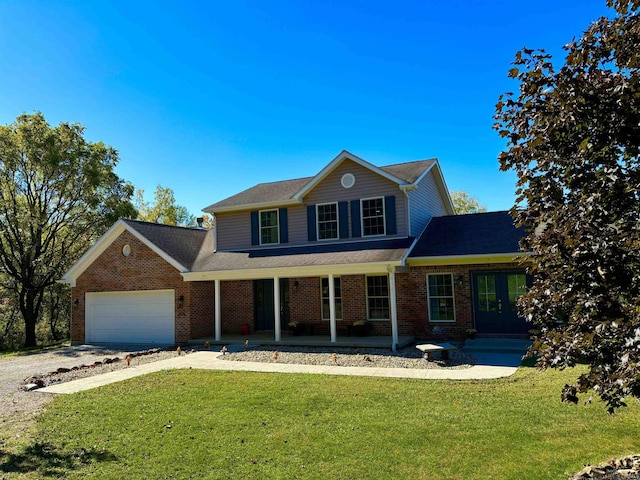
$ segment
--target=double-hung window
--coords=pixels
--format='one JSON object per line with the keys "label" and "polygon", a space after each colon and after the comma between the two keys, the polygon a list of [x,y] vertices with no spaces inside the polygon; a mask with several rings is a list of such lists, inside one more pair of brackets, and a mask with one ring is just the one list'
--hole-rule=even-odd
{"label": "double-hung window", "polygon": [[385,235],[385,222],[384,199],[382,196],[377,198],[361,199],[361,206],[362,230],[362,236],[374,236]]}
{"label": "double-hung window", "polygon": [[338,203],[329,203],[327,204],[320,204],[316,206],[317,210],[317,236],[318,240],[338,239]]}
{"label": "double-hung window", "polygon": [[367,282],[367,314],[369,320],[387,320],[390,318],[388,276],[369,276],[366,278]]}
{"label": "double-hung window", "polygon": [[455,306],[454,299],[453,274],[429,274],[427,277],[427,287],[429,311],[429,320],[432,322],[455,322]]}
{"label": "double-hung window", "polygon": [[277,208],[272,210],[264,210],[259,212],[260,218],[260,244],[262,245],[279,244],[279,216]]}
{"label": "double-hung window", "polygon": [[[321,278],[321,291],[322,313],[322,317],[325,321],[330,319],[330,301],[329,278]],[[335,311],[336,319],[341,321],[342,317],[341,282],[339,277],[334,277],[334,289]]]}

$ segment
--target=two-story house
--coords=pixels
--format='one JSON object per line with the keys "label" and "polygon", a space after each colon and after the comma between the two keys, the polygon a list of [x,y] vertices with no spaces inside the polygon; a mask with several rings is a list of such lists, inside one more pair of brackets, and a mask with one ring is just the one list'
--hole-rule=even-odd
{"label": "two-story house", "polygon": [[72,285],[72,341],[78,342],[182,343],[192,339],[211,337],[216,341],[224,341],[226,336],[268,331],[276,343],[289,336],[291,322],[308,327],[303,331],[325,337],[330,344],[351,333],[351,325],[367,320],[374,336],[386,336],[394,349],[401,339],[429,336],[435,331],[453,338],[463,337],[468,328],[495,335],[525,334],[529,327],[516,314],[515,301],[526,287],[527,280],[519,259],[518,241],[524,233],[514,227],[508,212],[456,216],[438,161],[434,159],[378,167],[344,150],[315,176],[257,185],[203,209],[214,217],[214,229],[176,227],[120,219],[67,273],[63,280]]}

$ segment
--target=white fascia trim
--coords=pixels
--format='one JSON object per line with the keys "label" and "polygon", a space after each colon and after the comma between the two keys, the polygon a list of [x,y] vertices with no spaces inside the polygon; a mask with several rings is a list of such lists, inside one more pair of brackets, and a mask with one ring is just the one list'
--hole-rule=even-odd
{"label": "white fascia trim", "polygon": [[419,184],[423,179],[434,167],[434,166],[438,165],[438,159],[436,158],[432,160],[434,161],[433,162],[411,185],[413,188],[417,188],[417,184]]}
{"label": "white fascia trim", "polygon": [[346,159],[353,161],[361,166],[370,170],[397,184],[402,185],[407,184],[404,181],[390,174],[359,157],[345,150],[343,150],[308,183],[297,193],[293,197],[301,202],[303,197],[308,193],[333,170]]}
{"label": "white fascia trim", "polygon": [[264,210],[298,205],[303,202],[297,200],[287,200],[275,202],[267,202],[224,207],[214,209],[210,208],[203,209],[204,212],[214,215],[217,213],[221,213],[250,210]]}
{"label": "white fascia trim", "polygon": [[455,209],[449,191],[448,187],[445,180],[439,163],[437,159],[435,163],[432,167],[436,167],[435,174],[436,172],[436,183],[441,183],[440,187],[445,191],[441,191],[441,195],[443,195],[443,199],[445,202],[445,208],[448,208],[450,215],[456,215]]}
{"label": "white fascia trim", "polygon": [[452,265],[478,264],[491,263],[508,263],[526,261],[529,254],[522,252],[513,252],[515,253],[493,254],[463,255],[440,256],[434,257],[416,257],[408,260],[409,266],[429,266]]}
{"label": "white fascia trim", "polygon": [[399,261],[393,262],[385,262],[362,264],[324,265],[297,267],[286,267],[255,269],[221,271],[199,272],[185,272],[181,274],[185,281],[237,280],[246,280],[276,278],[309,277],[322,276],[326,276],[330,273],[334,275],[377,274],[386,274],[396,267],[401,266]]}
{"label": "white fascia trim", "polygon": [[186,272],[187,269],[148,240],[134,229],[129,227],[121,218],[74,264],[63,276],[59,281],[68,284],[75,288],[77,278],[125,231],[128,231],[150,248],[162,258],[181,272]]}

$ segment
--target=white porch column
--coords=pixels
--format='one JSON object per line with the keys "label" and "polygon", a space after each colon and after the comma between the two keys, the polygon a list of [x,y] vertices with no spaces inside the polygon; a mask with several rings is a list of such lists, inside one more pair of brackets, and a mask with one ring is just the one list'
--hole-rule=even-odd
{"label": "white porch column", "polygon": [[334,278],[333,274],[329,274],[328,278],[329,296],[330,325],[330,341],[334,344],[337,340],[336,316],[335,307],[335,297]]}
{"label": "white porch column", "polygon": [[215,340],[220,342],[221,338],[221,310],[220,287],[220,280],[214,280],[214,290],[215,300],[214,298],[215,305],[214,324]]}
{"label": "white porch column", "polygon": [[275,337],[275,341],[277,342],[281,341],[281,316],[280,287],[279,277],[274,277],[274,301]]}
{"label": "white porch column", "polygon": [[397,346],[398,342],[398,329],[397,318],[396,291],[395,272],[389,272],[389,290],[390,312],[391,319],[392,341],[392,351],[396,351]]}

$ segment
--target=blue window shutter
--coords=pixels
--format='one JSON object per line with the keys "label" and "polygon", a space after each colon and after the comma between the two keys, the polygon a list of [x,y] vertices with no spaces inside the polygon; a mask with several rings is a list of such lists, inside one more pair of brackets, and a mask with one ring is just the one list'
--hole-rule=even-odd
{"label": "blue window shutter", "polygon": [[279,208],[279,223],[280,239],[280,243],[288,243],[288,213],[287,208]]}
{"label": "blue window shutter", "polygon": [[342,202],[338,202],[339,226],[339,238],[349,238],[349,225],[348,212],[349,208],[348,206],[348,202],[344,201]]}
{"label": "blue window shutter", "polygon": [[352,237],[356,238],[361,236],[360,204],[360,200],[351,200],[351,221]]}
{"label": "blue window shutter", "polygon": [[251,211],[251,239],[252,245],[260,245],[260,240],[259,215],[259,211]]}
{"label": "blue window shutter", "polygon": [[316,209],[315,205],[307,205],[307,212],[308,234],[308,241],[317,241],[316,226]]}
{"label": "blue window shutter", "polygon": [[395,235],[397,232],[396,219],[396,215],[395,202],[396,198],[395,195],[385,196],[385,219],[386,235]]}

